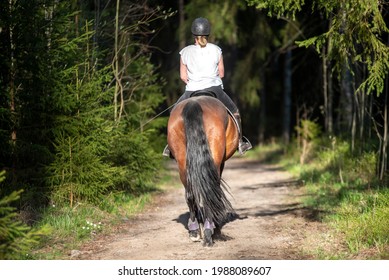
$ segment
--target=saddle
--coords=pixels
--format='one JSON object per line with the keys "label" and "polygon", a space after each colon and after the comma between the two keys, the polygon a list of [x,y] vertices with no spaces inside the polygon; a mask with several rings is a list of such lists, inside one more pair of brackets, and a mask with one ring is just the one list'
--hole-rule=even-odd
{"label": "saddle", "polygon": [[210,90],[197,90],[199,91],[195,91],[191,93],[190,97],[203,96],[210,96],[216,98],[217,98],[216,94]]}
{"label": "saddle", "polygon": [[[217,98],[217,95],[213,92],[210,90],[199,90],[197,91],[193,91],[195,92],[191,93],[190,97],[203,96],[208,96],[212,97]],[[231,116],[238,131],[238,133],[240,136],[242,132],[241,131],[240,126],[238,120],[237,120],[235,115],[225,106],[226,109],[229,115]]]}

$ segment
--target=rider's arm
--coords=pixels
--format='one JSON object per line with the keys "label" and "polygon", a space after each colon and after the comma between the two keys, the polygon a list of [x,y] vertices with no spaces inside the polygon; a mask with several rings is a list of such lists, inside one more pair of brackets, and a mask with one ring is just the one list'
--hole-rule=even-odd
{"label": "rider's arm", "polygon": [[188,83],[188,76],[187,67],[183,62],[181,57],[180,60],[180,77],[182,81],[186,84]]}
{"label": "rider's arm", "polygon": [[223,78],[224,76],[224,66],[223,57],[221,54],[218,65],[218,70],[220,78]]}

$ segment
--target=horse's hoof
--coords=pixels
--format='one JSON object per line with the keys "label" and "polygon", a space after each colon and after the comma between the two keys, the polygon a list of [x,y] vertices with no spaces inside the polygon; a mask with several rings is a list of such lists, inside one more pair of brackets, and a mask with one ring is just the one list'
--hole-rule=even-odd
{"label": "horse's hoof", "polygon": [[199,230],[192,230],[194,231],[189,231],[189,237],[191,241],[196,242],[200,241],[200,237]]}
{"label": "horse's hoof", "polygon": [[213,242],[212,237],[213,231],[210,229],[205,229],[204,232],[204,239],[203,246],[206,247],[211,247],[213,246]]}

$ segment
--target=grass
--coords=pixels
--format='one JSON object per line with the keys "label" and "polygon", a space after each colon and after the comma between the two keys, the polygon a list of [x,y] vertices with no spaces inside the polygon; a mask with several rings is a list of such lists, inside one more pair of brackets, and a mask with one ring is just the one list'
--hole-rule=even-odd
{"label": "grass", "polygon": [[69,253],[73,250],[78,250],[85,243],[99,235],[107,235],[116,231],[119,225],[145,209],[153,200],[153,196],[168,189],[182,187],[178,177],[178,173],[173,167],[171,160],[165,160],[166,167],[156,175],[158,176],[158,186],[143,186],[137,193],[121,192],[112,193],[106,196],[97,206],[84,202],[76,203],[74,207],[62,205],[50,205],[41,211],[38,221],[33,228],[44,228],[48,229],[49,233],[43,237],[39,245],[30,253],[26,257],[26,259],[43,259],[47,260],[58,259],[69,259]]}
{"label": "grass", "polygon": [[72,208],[65,206],[51,205],[44,209],[39,222],[34,226],[38,228],[43,227],[49,228],[50,233],[42,239],[41,244],[32,252],[26,257],[29,259],[43,259],[47,260],[56,259],[68,259],[71,250],[77,250],[86,242],[94,238],[98,235],[107,235],[114,232],[120,224],[144,210],[153,200],[153,196],[163,191],[182,186],[179,180],[177,171],[170,167],[171,162],[166,160],[166,168],[158,174],[158,186],[153,186],[145,187],[137,193],[120,192],[112,193],[105,198],[97,207],[87,203],[78,203]]}
{"label": "grass", "polygon": [[52,205],[43,211],[42,218],[35,227],[48,227],[51,233],[43,239],[40,246],[33,251],[29,256],[30,259],[43,259],[47,260],[54,259],[67,259],[68,255],[71,250],[76,250],[85,242],[92,239],[99,234],[108,234],[112,233],[117,225],[127,219],[143,210],[152,199],[152,192],[148,192],[137,195],[129,194],[124,192],[109,195],[102,205],[98,207],[85,203],[78,203],[74,208],[66,207],[59,207]]}
{"label": "grass", "polygon": [[279,142],[273,141],[270,143],[265,145],[261,145],[256,147],[251,151],[245,155],[245,157],[269,163],[278,163],[284,158],[285,150],[285,146],[281,145]]}
{"label": "grass", "polygon": [[370,248],[374,248],[378,254],[374,257],[382,258],[389,257],[387,249],[389,242],[389,189],[382,189],[380,190],[373,190],[346,192],[343,196],[341,202],[337,208],[337,214],[330,217],[330,221],[333,226],[344,233],[346,242],[350,251],[355,254]]}
{"label": "grass", "polygon": [[348,142],[337,140],[337,144],[326,139],[318,139],[307,163],[302,166],[299,162],[299,150],[292,145],[286,148],[279,144],[274,143],[268,146],[260,147],[255,150],[255,156],[268,162],[277,163],[281,165],[295,176],[304,182],[306,194],[302,201],[303,205],[317,214],[316,219],[327,225],[337,242],[341,243],[346,250],[345,252],[329,252],[319,245],[310,252],[318,259],[342,259],[346,258],[355,259],[389,259],[389,189],[384,185],[388,183],[378,181],[375,176],[376,157],[374,152],[366,151],[358,155],[351,154]]}
{"label": "grass", "polygon": [[103,200],[98,207],[87,203],[79,203],[73,208],[64,206],[60,207],[53,205],[45,209],[39,222],[35,227],[48,227],[51,233],[43,239],[40,246],[33,251],[29,256],[30,259],[67,259],[71,250],[77,250],[86,242],[94,238],[98,235],[108,235],[116,231],[118,225],[144,210],[153,200],[153,196],[167,188],[170,176],[165,171],[161,179],[161,186],[148,188],[137,194],[122,192],[112,193]]}

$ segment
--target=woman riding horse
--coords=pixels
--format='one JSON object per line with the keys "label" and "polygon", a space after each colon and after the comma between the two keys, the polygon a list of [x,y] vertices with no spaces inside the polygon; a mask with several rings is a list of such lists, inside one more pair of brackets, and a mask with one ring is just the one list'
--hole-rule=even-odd
{"label": "woman riding horse", "polygon": [[[220,228],[234,211],[223,190],[224,183],[221,179],[225,161],[233,155],[237,149],[242,154],[252,147],[249,141],[242,136],[241,121],[238,108],[223,90],[222,79],[224,75],[224,67],[221,49],[207,40],[210,33],[210,25],[207,19],[197,17],[192,24],[192,32],[196,44],[185,47],[180,53],[180,77],[186,84],[186,91],[179,99],[171,112],[168,124],[168,145],[164,151],[164,155],[171,156],[177,161],[180,178],[186,190],[186,199],[190,214],[188,225],[189,234],[192,240],[198,240],[201,233],[199,224],[204,224],[204,245],[209,246],[213,244],[212,237],[215,228]],[[195,92],[197,96],[199,91],[210,93],[216,97],[204,96],[192,97]]]}
{"label": "woman riding horse", "polygon": [[[228,95],[224,92],[222,79],[224,76],[224,63],[221,49],[216,45],[208,42],[208,37],[210,33],[210,24],[208,20],[204,18],[196,18],[192,24],[191,31],[194,37],[195,44],[186,47],[180,51],[180,78],[186,85],[186,89],[184,93],[178,100],[176,104],[190,97],[197,91],[205,91],[212,92],[233,114],[238,124],[240,133],[238,149],[240,154],[244,154],[248,150],[253,147],[247,138],[243,137],[240,113],[237,107]],[[162,155],[171,156],[167,145]]]}

